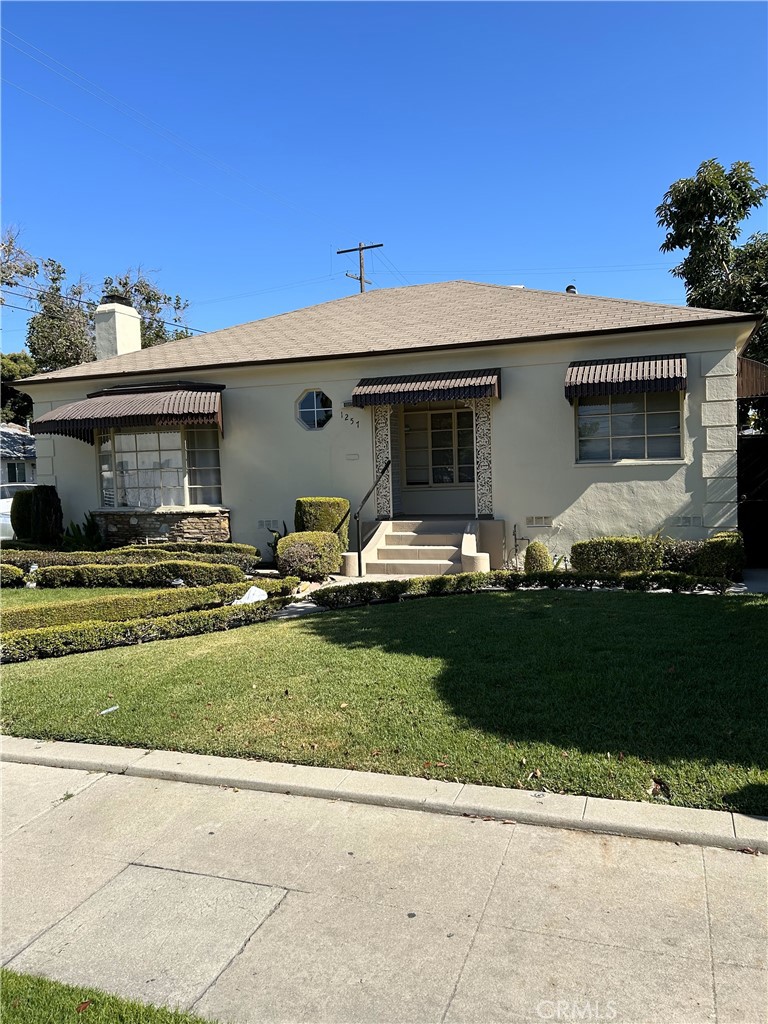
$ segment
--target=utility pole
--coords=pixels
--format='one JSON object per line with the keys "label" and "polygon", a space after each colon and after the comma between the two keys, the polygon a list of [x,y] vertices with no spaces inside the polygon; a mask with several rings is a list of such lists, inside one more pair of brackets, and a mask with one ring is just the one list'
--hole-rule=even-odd
{"label": "utility pole", "polygon": [[346,276],[354,280],[360,281],[360,293],[365,293],[365,285],[372,282],[365,280],[364,252],[365,250],[383,247],[383,243],[364,245],[361,241],[358,246],[351,249],[337,250],[337,254],[344,254],[354,252],[358,252],[359,256],[359,276],[346,271]]}

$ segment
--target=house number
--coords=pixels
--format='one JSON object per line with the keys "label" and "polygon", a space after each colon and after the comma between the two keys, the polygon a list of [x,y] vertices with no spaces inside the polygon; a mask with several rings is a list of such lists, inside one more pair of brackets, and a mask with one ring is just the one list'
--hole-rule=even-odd
{"label": "house number", "polygon": [[346,412],[342,412],[340,418],[345,421],[349,422],[357,428],[359,429],[360,423],[359,419],[352,416]]}

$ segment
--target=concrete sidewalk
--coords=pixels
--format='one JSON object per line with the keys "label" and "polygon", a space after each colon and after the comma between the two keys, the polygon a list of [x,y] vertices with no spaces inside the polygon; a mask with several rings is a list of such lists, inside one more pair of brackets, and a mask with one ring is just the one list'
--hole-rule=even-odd
{"label": "concrete sidewalk", "polygon": [[334,1024],[604,1020],[638,1024],[696,1024],[701,1021],[764,1024],[768,1021],[767,859],[738,852],[347,802],[6,761],[0,767],[3,802],[3,887],[2,960],[11,968],[158,1003],[189,1008],[203,1016],[228,1022]]}

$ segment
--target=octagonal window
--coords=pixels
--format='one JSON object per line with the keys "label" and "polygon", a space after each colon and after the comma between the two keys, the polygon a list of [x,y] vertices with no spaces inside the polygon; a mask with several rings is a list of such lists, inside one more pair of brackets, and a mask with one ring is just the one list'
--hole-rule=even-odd
{"label": "octagonal window", "polygon": [[322,390],[310,390],[303,393],[297,403],[297,417],[304,427],[311,430],[321,429],[328,423],[332,416],[332,401]]}

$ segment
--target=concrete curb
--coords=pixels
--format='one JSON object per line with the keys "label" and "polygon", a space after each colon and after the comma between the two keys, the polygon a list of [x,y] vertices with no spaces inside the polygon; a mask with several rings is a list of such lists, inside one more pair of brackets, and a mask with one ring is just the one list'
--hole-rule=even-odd
{"label": "concrete curb", "polygon": [[0,760],[179,782],[343,801],[444,814],[461,815],[632,837],[737,850],[747,848],[768,854],[768,819],[728,812],[484,786],[330,768],[92,744],[2,736]]}

